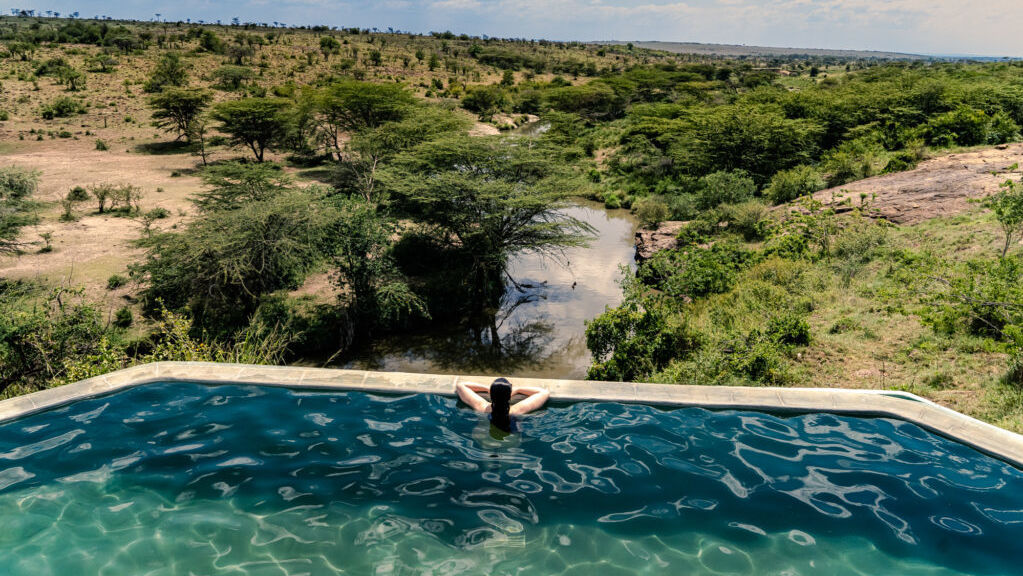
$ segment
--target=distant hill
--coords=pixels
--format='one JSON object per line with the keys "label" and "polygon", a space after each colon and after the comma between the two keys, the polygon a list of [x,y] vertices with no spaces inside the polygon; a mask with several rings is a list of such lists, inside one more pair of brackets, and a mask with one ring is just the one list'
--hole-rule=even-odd
{"label": "distant hill", "polygon": [[[677,42],[643,41],[632,41],[633,45],[640,48],[663,51],[674,53],[712,55],[730,57],[755,56],[809,56],[889,60],[921,60],[932,59],[932,57],[923,55],[893,52],[802,48],[767,47],[755,46]],[[596,44],[625,45],[627,41],[605,41]]]}

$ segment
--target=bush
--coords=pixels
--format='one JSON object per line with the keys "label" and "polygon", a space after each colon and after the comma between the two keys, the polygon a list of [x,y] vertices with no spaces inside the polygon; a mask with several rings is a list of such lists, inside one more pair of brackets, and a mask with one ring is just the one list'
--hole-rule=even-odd
{"label": "bush", "polygon": [[696,298],[728,291],[734,284],[737,274],[755,261],[755,255],[736,244],[719,243],[709,248],[689,247],[674,251],[662,251],[643,264],[637,273],[637,277],[645,283],[662,290],[668,295],[678,298]]}
{"label": "bush", "polygon": [[792,169],[779,172],[774,176],[764,194],[772,204],[777,205],[790,202],[800,197],[812,194],[824,188],[825,183],[820,175],[814,168],[807,166],[800,166]]}
{"label": "bush", "polygon": [[106,286],[107,290],[115,290],[122,287],[128,283],[129,278],[118,274],[114,274],[109,277]]}
{"label": "bush", "polygon": [[60,96],[42,107],[41,112],[42,118],[48,120],[53,118],[68,117],[79,114],[85,113],[85,109],[83,105],[75,99],[64,96]]}
{"label": "bush", "polygon": [[634,205],[634,210],[642,225],[649,228],[655,228],[662,222],[666,220],[670,217],[670,211],[668,205],[662,198],[655,196],[649,196],[638,199]]}
{"label": "bush", "polygon": [[121,307],[115,314],[113,325],[120,328],[128,328],[133,324],[134,316],[130,308],[126,307]]}
{"label": "bush", "polygon": [[[923,131],[927,144],[938,147],[965,146],[972,146],[987,143],[991,120],[984,111],[975,109],[968,106],[962,106],[954,110],[946,113],[932,119],[924,126]],[[1005,122],[999,122],[1004,126]]]}
{"label": "bush", "polygon": [[622,201],[620,197],[614,193],[609,193],[611,194],[606,195],[604,201],[605,208],[610,209],[620,209],[622,206]]}
{"label": "bush", "polygon": [[97,139],[95,142],[95,150],[100,151],[107,151],[108,147],[106,143],[101,139]]}
{"label": "bush", "polygon": [[770,320],[764,334],[779,344],[791,346],[808,346],[811,342],[811,329],[809,324],[806,319],[796,314],[791,313],[775,317]]}
{"label": "bush", "polygon": [[760,240],[767,236],[771,222],[769,210],[764,204],[756,200],[751,200],[740,204],[722,206],[720,210],[721,214],[729,223],[729,229],[741,234],[745,240],[751,242]]}
{"label": "bush", "polygon": [[159,219],[163,219],[169,217],[170,213],[166,208],[158,207],[147,212],[145,215],[146,218],[154,220]]}
{"label": "bush", "polygon": [[757,190],[756,183],[745,171],[720,171],[705,176],[700,179],[700,187],[697,197],[698,206],[704,210],[714,208],[721,204],[736,204],[753,198]]}
{"label": "bush", "polygon": [[76,186],[71,189],[67,195],[67,199],[74,202],[80,202],[88,200],[90,196],[88,192],[84,187],[80,186]]}

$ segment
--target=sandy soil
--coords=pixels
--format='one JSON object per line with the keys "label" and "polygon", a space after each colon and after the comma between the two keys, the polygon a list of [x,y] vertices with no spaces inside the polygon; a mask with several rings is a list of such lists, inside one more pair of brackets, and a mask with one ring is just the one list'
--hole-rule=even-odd
{"label": "sandy soil", "polygon": [[[80,217],[77,222],[61,222],[59,201],[74,186],[88,186],[104,183],[127,183],[140,187],[144,194],[140,205],[143,213],[158,207],[168,209],[170,217],[157,221],[153,229],[166,229],[177,225],[193,211],[189,197],[200,189],[200,179],[187,173],[194,169],[196,159],[187,154],[152,155],[119,151],[96,152],[93,141],[60,140],[35,143],[27,142],[0,156],[1,164],[21,166],[41,171],[40,186],[36,198],[45,203],[39,224],[24,229],[22,239],[41,243],[41,234],[51,233],[54,251],[47,253],[28,253],[15,257],[0,257],[0,276],[10,278],[37,278],[86,288],[92,296],[104,295],[107,279],[114,273],[125,274],[127,263],[142,253],[131,244],[141,236],[142,224],[138,219],[96,214],[96,204],[92,201],[79,204],[75,211]],[[171,177],[177,171],[184,175]]]}

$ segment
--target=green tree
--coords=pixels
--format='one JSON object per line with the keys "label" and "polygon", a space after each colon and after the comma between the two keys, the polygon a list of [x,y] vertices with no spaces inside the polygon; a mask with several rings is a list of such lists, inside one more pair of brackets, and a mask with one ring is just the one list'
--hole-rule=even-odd
{"label": "green tree", "polygon": [[151,93],[157,92],[168,86],[184,86],[188,84],[188,74],[179,54],[172,52],[168,52],[162,56],[149,79],[144,86],[145,91]]}
{"label": "green tree", "polygon": [[481,121],[487,122],[491,120],[494,114],[506,108],[509,104],[509,100],[505,90],[498,86],[482,86],[472,88],[462,100],[462,107],[477,114]]}
{"label": "green tree", "polygon": [[340,42],[336,38],[329,36],[325,36],[320,38],[319,44],[321,52],[323,53],[325,59],[329,59],[330,56],[339,53],[341,46]]}
{"label": "green tree", "polygon": [[1002,258],[1006,256],[1012,244],[1013,240],[1023,233],[1023,182],[1009,180],[1002,184],[1000,191],[986,200],[986,204],[994,213],[1002,229],[1005,238],[1002,251]]}
{"label": "green tree", "polygon": [[380,214],[374,205],[360,199],[346,198],[334,198],[335,211],[324,236],[326,244],[324,250],[337,273],[336,280],[345,295],[349,309],[355,312],[356,327],[364,329],[378,323],[393,323],[412,316],[428,316],[425,304],[409,287],[389,253],[396,230],[395,225]]}
{"label": "green tree", "polygon": [[190,143],[193,132],[193,124],[199,116],[212,100],[212,96],[204,90],[186,88],[170,87],[150,98],[149,104],[154,110],[152,116],[154,126],[176,133],[176,141],[184,137]]}
{"label": "green tree", "polygon": [[355,132],[343,150],[333,176],[333,183],[336,189],[349,195],[357,194],[369,203],[378,204],[385,199],[386,187],[377,185],[378,173],[386,163],[398,154],[422,143],[450,134],[467,130],[470,124],[461,116],[436,107],[416,107],[409,110],[406,117]]}
{"label": "green tree", "polygon": [[246,325],[262,296],[278,290],[297,288],[307,273],[321,258],[322,234],[327,217],[320,192],[314,189],[292,191],[276,195],[265,201],[247,203],[234,210],[221,210],[193,219],[182,232],[155,234],[146,241],[147,252],[144,261],[132,267],[133,276],[143,280],[146,286],[142,293],[144,306],[149,313],[157,312],[165,305],[172,310],[190,308],[199,329],[208,329],[216,335],[228,334],[235,328]]}
{"label": "green tree", "polygon": [[39,173],[14,166],[0,168],[0,255],[16,253],[26,244],[18,240],[21,228],[35,222],[36,218],[34,214],[35,204],[31,199],[38,186]]}
{"label": "green tree", "polygon": [[359,131],[375,128],[386,122],[399,121],[406,117],[415,103],[414,97],[403,87],[393,84],[383,84],[355,81],[341,81],[306,96],[310,100],[319,139],[327,149],[338,159],[343,158],[344,135]]}
{"label": "green tree", "polygon": [[561,211],[569,197],[579,191],[579,184],[565,174],[551,151],[535,146],[521,145],[498,138],[446,138],[421,145],[401,157],[388,177],[388,182],[399,196],[405,209],[438,228],[450,244],[467,254],[474,264],[470,284],[477,306],[503,292],[503,280],[509,258],[516,253],[533,252],[558,261],[564,248],[585,244],[593,228]]}
{"label": "green tree", "polygon": [[216,87],[226,90],[237,90],[241,88],[243,84],[251,80],[255,77],[255,73],[249,68],[244,66],[230,65],[224,65],[214,71],[212,75],[216,82]]}
{"label": "green tree", "polygon": [[268,162],[254,164],[236,161],[231,161],[208,166],[201,172],[201,178],[207,189],[193,197],[193,201],[204,213],[220,210],[238,209],[250,203],[265,201],[287,192],[291,189],[292,180],[278,165]]}
{"label": "green tree", "polygon": [[234,143],[248,145],[258,162],[263,162],[266,149],[275,147],[286,136],[290,124],[286,113],[291,105],[288,100],[280,98],[246,98],[241,100],[225,102],[215,105],[211,113],[211,117],[221,123],[218,129],[231,136]]}
{"label": "green tree", "polygon": [[816,169],[808,166],[800,166],[787,170],[780,171],[772,177],[770,184],[763,194],[775,205],[793,201],[801,197],[810,195],[824,188],[825,184],[823,178]]}

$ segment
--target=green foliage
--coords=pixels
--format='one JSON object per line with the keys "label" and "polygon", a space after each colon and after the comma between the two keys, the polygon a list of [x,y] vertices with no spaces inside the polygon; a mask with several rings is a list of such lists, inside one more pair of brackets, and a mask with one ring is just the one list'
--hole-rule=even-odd
{"label": "green foliage", "polygon": [[346,296],[349,309],[354,310],[357,327],[368,328],[376,324],[393,325],[413,316],[429,316],[424,302],[412,292],[390,254],[394,224],[376,212],[376,207],[364,200],[336,198],[336,211],[327,229],[325,251],[333,268],[337,271],[336,281]]}
{"label": "green foliage", "polygon": [[757,256],[734,243],[717,243],[710,247],[688,246],[675,250],[668,250],[660,252],[642,265],[637,273],[637,277],[643,282],[662,291],[669,296],[682,299],[692,299],[728,291],[734,284],[738,273],[756,261]]}
{"label": "green foliage", "polygon": [[42,107],[41,111],[41,115],[43,119],[63,118],[85,113],[85,107],[77,100],[66,96],[62,96],[55,99]]}
{"label": "green foliage", "polygon": [[780,171],[773,176],[769,185],[763,194],[773,204],[778,205],[793,201],[801,197],[810,195],[824,188],[824,180],[814,168],[807,166],[799,166],[791,169]]}
{"label": "green foliage", "polygon": [[642,225],[648,228],[656,228],[658,224],[666,220],[670,217],[670,211],[668,205],[662,198],[655,196],[649,196],[640,199],[633,204],[633,208]]}
{"label": "green foliage", "polygon": [[152,117],[154,126],[176,133],[177,139],[184,138],[189,141],[194,131],[193,126],[197,118],[212,100],[212,96],[206,91],[199,89],[169,87],[149,99],[149,104],[153,109]]}
{"label": "green foliage", "polygon": [[148,80],[144,86],[144,90],[149,93],[153,93],[158,92],[166,87],[180,87],[188,84],[188,74],[179,54],[173,52],[169,52],[164,54],[158,62],[156,67]]}
{"label": "green foliage", "polygon": [[991,124],[991,120],[985,112],[968,106],[961,106],[956,109],[931,119],[923,129],[924,138],[929,145],[940,147],[963,146],[974,146],[988,142],[988,135]]}
{"label": "green foliage", "polygon": [[108,151],[109,149],[108,145],[101,139],[97,139],[95,142],[95,149],[98,151]]}
{"label": "green foliage", "polygon": [[495,113],[506,110],[510,106],[510,101],[505,90],[500,86],[491,85],[471,88],[462,100],[462,107],[477,114],[481,121],[489,122]]}
{"label": "green foliage", "polygon": [[494,294],[495,283],[503,288],[502,279],[509,256],[519,252],[531,252],[557,259],[564,248],[583,244],[591,230],[588,225],[561,212],[570,196],[577,191],[576,182],[567,176],[554,156],[541,147],[522,146],[500,138],[446,138],[420,145],[399,158],[387,178],[388,184],[399,197],[403,207],[422,221],[437,226],[446,239],[471,256],[474,266],[470,281],[480,301]]}
{"label": "green foliage", "polygon": [[1004,258],[1012,245],[1013,239],[1023,234],[1023,182],[1010,180],[1003,183],[999,192],[986,199],[985,204],[995,215],[1005,238],[1001,255]]}
{"label": "green foliage", "polygon": [[129,307],[123,307],[118,309],[113,320],[113,326],[124,329],[130,327],[134,321],[134,315]]}
{"label": "green foliage", "polygon": [[111,212],[117,212],[125,215],[138,213],[140,209],[139,205],[142,195],[141,189],[129,184],[115,184],[105,183],[92,186],[89,190],[97,202],[98,208],[98,213]]}
{"label": "green foliage", "polygon": [[238,90],[245,84],[253,79],[255,75],[251,68],[245,66],[231,65],[223,65],[212,73],[216,88],[217,87],[224,90]]}
{"label": "green foliage", "polygon": [[165,305],[173,311],[190,307],[198,327],[222,335],[246,324],[262,296],[283,289],[295,289],[321,256],[322,234],[330,213],[324,210],[315,189],[282,193],[264,201],[250,202],[236,209],[212,212],[192,220],[181,232],[156,234],[146,241],[147,253],[143,262],[133,267],[131,274],[147,285],[142,293],[144,308],[152,314]]}
{"label": "green foliage", "polygon": [[21,228],[36,222],[35,210],[36,205],[31,198],[38,188],[39,172],[13,166],[0,168],[0,255],[16,253],[27,244],[18,240]]}
{"label": "green foliage", "polygon": [[95,350],[105,330],[101,315],[97,310],[82,301],[81,293],[55,289],[40,303],[31,290],[23,286],[4,284],[0,286],[0,392],[12,386],[19,386],[29,390],[43,388],[49,381],[63,377],[66,373],[65,363],[74,358],[85,356]]}
{"label": "green foliage", "polygon": [[200,175],[206,190],[194,196],[192,200],[203,212],[238,209],[254,202],[266,201],[291,189],[292,180],[279,165],[272,163],[249,163],[238,161],[231,161],[206,166]]}
{"label": "green foliage", "polygon": [[760,200],[750,200],[738,204],[722,205],[718,211],[723,221],[728,223],[728,230],[742,235],[743,239],[749,242],[757,241],[765,238],[770,230],[773,222],[768,209]]}
{"label": "green foliage", "polygon": [[667,367],[671,361],[685,357],[701,346],[702,336],[690,327],[683,316],[670,314],[661,303],[633,294],[619,307],[607,309],[604,313],[586,324],[586,343],[594,358],[587,375],[587,379],[611,381],[634,381],[647,379],[650,375]]}
{"label": "green foliage", "polygon": [[279,98],[247,98],[242,100],[223,102],[214,106],[210,116],[221,123],[219,129],[230,136],[234,143],[243,144],[249,147],[258,162],[263,162],[266,149],[275,147],[287,134],[290,121],[286,114],[290,105],[289,101]]}
{"label": "green foliage", "polygon": [[109,277],[107,281],[106,288],[108,290],[115,290],[122,287],[128,283],[129,279],[128,277],[118,274],[114,274]]}
{"label": "green foliage", "polygon": [[721,204],[735,204],[752,199],[757,190],[756,182],[744,171],[738,170],[736,171],[718,171],[702,177],[699,182],[699,191],[696,196],[698,208],[705,210],[714,208]]}

